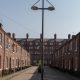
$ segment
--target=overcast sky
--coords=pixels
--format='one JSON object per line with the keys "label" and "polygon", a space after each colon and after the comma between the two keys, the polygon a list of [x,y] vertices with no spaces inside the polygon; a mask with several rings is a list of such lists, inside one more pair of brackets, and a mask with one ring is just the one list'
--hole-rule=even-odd
{"label": "overcast sky", "polygon": [[[4,27],[3,27],[5,31],[13,33],[13,32],[16,33],[16,37],[26,37],[26,33],[29,33],[30,37],[36,38],[34,37],[40,37],[41,29],[42,28],[41,25],[41,12],[40,10],[36,11],[31,10],[31,6],[38,0],[0,0],[0,22],[2,22],[2,23]],[[77,34],[80,30],[80,0],[49,0],[55,7],[55,11],[45,11],[45,15],[44,28],[44,34],[45,32],[44,36],[48,38],[53,38],[55,33],[56,33],[58,38],[67,38],[67,35],[70,34]],[[49,5],[46,1],[47,0],[44,0],[45,2],[45,7],[48,7]],[[42,0],[36,5],[39,7],[41,7],[41,2]]]}

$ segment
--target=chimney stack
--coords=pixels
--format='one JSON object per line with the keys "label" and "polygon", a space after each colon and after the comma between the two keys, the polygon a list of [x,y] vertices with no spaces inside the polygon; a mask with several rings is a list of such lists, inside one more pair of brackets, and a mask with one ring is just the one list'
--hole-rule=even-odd
{"label": "chimney stack", "polygon": [[9,32],[7,33],[9,37],[11,37],[11,33]]}
{"label": "chimney stack", "polygon": [[15,39],[15,33],[13,33],[12,36],[13,39]]}
{"label": "chimney stack", "polygon": [[54,35],[54,39],[56,39],[57,35],[55,33]]}
{"label": "chimney stack", "polygon": [[42,38],[42,34],[40,34],[40,40]]}
{"label": "chimney stack", "polygon": [[2,23],[0,23],[0,28],[2,28]]}
{"label": "chimney stack", "polygon": [[27,32],[26,34],[26,38],[28,39],[29,38],[29,34]]}
{"label": "chimney stack", "polygon": [[71,34],[68,34],[68,38],[70,41],[71,37]]}

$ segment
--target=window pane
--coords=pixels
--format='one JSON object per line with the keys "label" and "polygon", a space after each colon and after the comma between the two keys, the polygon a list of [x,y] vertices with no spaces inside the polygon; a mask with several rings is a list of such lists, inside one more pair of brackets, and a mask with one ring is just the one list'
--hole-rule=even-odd
{"label": "window pane", "polygon": [[1,68],[1,55],[0,57],[0,70]]}
{"label": "window pane", "polygon": [[2,43],[2,34],[0,32],[0,46]]}

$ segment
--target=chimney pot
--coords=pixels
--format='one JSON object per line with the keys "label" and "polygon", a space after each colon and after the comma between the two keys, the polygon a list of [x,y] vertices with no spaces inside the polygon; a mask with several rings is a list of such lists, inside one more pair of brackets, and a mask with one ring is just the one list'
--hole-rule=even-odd
{"label": "chimney pot", "polygon": [[9,37],[11,37],[11,33],[9,32],[7,33]]}
{"label": "chimney pot", "polygon": [[71,34],[68,34],[68,39],[71,39]]}
{"label": "chimney pot", "polygon": [[0,28],[2,28],[2,23],[0,23]]}
{"label": "chimney pot", "polygon": [[40,34],[40,38],[42,38],[42,34]]}
{"label": "chimney pot", "polygon": [[12,36],[13,39],[15,39],[15,33],[13,33]]}
{"label": "chimney pot", "polygon": [[27,32],[26,36],[27,40],[29,38],[29,34]]}
{"label": "chimney pot", "polygon": [[54,39],[56,39],[57,35],[55,33],[54,35]]}

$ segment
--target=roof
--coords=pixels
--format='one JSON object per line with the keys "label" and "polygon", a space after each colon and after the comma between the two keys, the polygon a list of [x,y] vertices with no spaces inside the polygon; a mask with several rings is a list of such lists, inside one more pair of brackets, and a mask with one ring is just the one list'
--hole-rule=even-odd
{"label": "roof", "polygon": [[[21,41],[25,42],[26,40],[29,41],[35,41],[39,42],[40,40],[40,38],[27,38],[29,39],[25,38],[16,38],[17,41]],[[46,38],[45,37],[44,42],[50,41],[48,42],[54,42],[55,40],[54,39]],[[63,42],[61,41],[65,42],[68,40],[66,39],[56,39],[57,42]]]}

